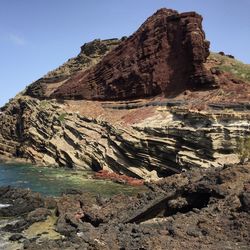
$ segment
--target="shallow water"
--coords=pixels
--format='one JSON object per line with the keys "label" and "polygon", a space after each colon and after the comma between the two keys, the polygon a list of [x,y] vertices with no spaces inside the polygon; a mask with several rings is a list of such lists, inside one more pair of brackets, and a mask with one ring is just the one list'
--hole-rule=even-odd
{"label": "shallow water", "polygon": [[93,193],[94,195],[111,196],[115,194],[122,193],[130,195],[134,194],[144,189],[141,187],[133,187],[125,185],[118,184],[110,181],[91,179],[93,173],[89,171],[76,171],[59,168],[55,168],[39,167],[26,164],[6,164],[0,163],[0,186],[11,186],[21,188],[28,188],[36,192],[39,192],[44,195],[49,196],[58,196],[64,191],[68,189],[80,189],[84,191]]}

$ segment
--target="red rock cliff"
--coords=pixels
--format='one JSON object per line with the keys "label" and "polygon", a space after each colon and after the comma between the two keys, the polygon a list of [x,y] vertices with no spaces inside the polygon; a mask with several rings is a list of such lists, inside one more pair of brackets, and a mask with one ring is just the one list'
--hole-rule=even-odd
{"label": "red rock cliff", "polygon": [[84,99],[107,100],[123,100],[128,99],[150,97],[162,94],[166,96],[180,92],[186,89],[196,89],[209,88],[215,85],[214,79],[210,73],[206,71],[203,65],[209,54],[209,42],[205,40],[205,34],[202,28],[202,17],[194,12],[183,13],[181,14],[173,10],[165,9],[161,9],[152,16],[131,36],[110,52],[96,65],[85,71],[78,72],[55,91],[50,97],[66,99]]}

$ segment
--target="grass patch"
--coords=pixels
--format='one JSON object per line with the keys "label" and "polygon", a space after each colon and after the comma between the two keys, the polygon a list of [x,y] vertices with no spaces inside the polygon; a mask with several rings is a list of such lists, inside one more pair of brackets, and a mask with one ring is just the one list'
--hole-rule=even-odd
{"label": "grass patch", "polygon": [[44,101],[41,101],[39,105],[40,107],[41,108],[45,109],[49,107],[49,102],[46,100],[42,100]]}
{"label": "grass patch", "polygon": [[243,80],[248,81],[250,82],[250,66],[249,64],[245,64],[235,59],[227,57],[228,56],[223,56],[219,54],[213,53],[211,53],[209,57],[212,59],[214,59],[219,62],[219,63],[218,67],[221,71],[230,73]]}
{"label": "grass patch", "polygon": [[59,115],[58,119],[60,122],[64,122],[67,115],[67,113],[63,113]]}

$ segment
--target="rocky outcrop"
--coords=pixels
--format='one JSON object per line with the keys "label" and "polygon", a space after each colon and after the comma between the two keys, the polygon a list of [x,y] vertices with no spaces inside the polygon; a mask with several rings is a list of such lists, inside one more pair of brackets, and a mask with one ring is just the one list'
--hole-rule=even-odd
{"label": "rocky outcrop", "polygon": [[[76,111],[70,111],[68,104],[60,104],[49,101],[42,101],[28,97],[23,97],[13,101],[6,106],[0,120],[1,132],[0,143],[0,154],[10,157],[20,157],[28,160],[36,164],[47,165],[65,166],[70,168],[91,169],[98,171],[103,169],[140,178],[150,179],[182,171],[182,169],[215,167],[222,166],[227,163],[239,162],[239,138],[250,136],[250,124],[249,113],[244,111],[193,111],[179,107],[153,107],[148,110],[142,107],[131,111],[124,111],[124,118],[116,122],[112,122],[105,118],[105,112],[111,112],[112,118],[115,117],[115,111],[108,108],[102,110],[102,115],[97,117],[86,116]],[[147,116],[131,123],[134,118],[138,119],[144,112]],[[90,103],[84,103],[84,109],[89,109]],[[117,113],[122,113],[118,109]]]}
{"label": "rocky outcrop", "polygon": [[[205,39],[205,35],[201,27],[202,17],[194,12],[180,14],[172,10],[162,9],[149,18],[133,35],[126,39],[96,40],[82,46],[80,54],[63,65],[32,84],[24,91],[2,108],[0,114],[0,156],[8,158],[20,158],[42,165],[65,166],[70,168],[106,170],[138,178],[153,179],[196,167],[218,167],[230,162],[238,162],[244,158],[241,148],[245,147],[250,134],[249,101],[250,85],[236,77],[230,77],[222,70],[225,59],[213,53],[207,61],[209,43]],[[235,63],[230,57],[230,62],[226,64],[237,69],[238,74],[247,69],[242,63]],[[161,96],[146,99],[146,97],[162,94],[167,95],[172,93],[176,95],[168,98]],[[220,83],[220,89],[209,89],[215,81]],[[122,101],[122,100],[142,97],[142,99]],[[99,100],[113,99],[117,101],[101,101]],[[70,99],[90,99],[92,100],[65,100]],[[51,99],[53,96],[61,100]]]}
{"label": "rocky outcrop", "polygon": [[85,44],[81,48],[81,52],[77,57],[69,59],[68,61],[58,68],[50,72],[43,77],[33,83],[26,88],[25,94],[34,97],[41,99],[47,98],[60,86],[68,80],[74,75],[78,72],[81,72],[85,70],[99,62],[105,54],[119,45],[120,41],[119,39],[113,39],[103,40],[97,39]]}
{"label": "rocky outcrop", "polygon": [[120,100],[136,98],[143,98],[160,94],[169,95],[174,93],[178,93],[186,89],[196,89],[209,88],[215,84],[213,76],[204,68],[203,64],[209,54],[209,42],[205,41],[205,35],[201,27],[202,17],[194,12],[180,14],[175,11],[167,9],[161,9],[151,17],[130,37],[109,53],[95,66],[83,72],[76,74],[57,89],[51,96],[61,99],[81,99],[114,100]]}
{"label": "rocky outcrop", "polygon": [[45,201],[43,197],[39,194],[37,193],[33,193],[29,190],[19,190],[14,188],[8,187],[1,187],[0,190],[0,203],[3,204],[8,204],[8,206],[6,207],[0,208],[0,216],[3,217],[7,217],[20,216],[24,214],[28,213],[34,210],[42,207],[45,205]]}
{"label": "rocky outcrop", "polygon": [[[98,249],[181,249],[248,249],[249,243],[250,212],[249,207],[249,184],[250,176],[249,165],[233,165],[220,168],[198,169],[165,178],[157,182],[147,184],[148,188],[145,192],[129,197],[123,194],[117,195],[110,198],[88,196],[85,192],[79,190],[73,194],[66,194],[56,199],[56,210],[54,223],[55,229],[64,237],[50,238],[40,234],[23,242],[25,249]],[[39,208],[24,216],[23,221],[28,223],[31,217],[36,222],[34,215],[39,215],[35,218],[43,220],[45,216],[50,216],[46,208]],[[21,238],[26,236],[21,223],[14,224],[15,231],[20,233],[17,238]],[[43,230],[46,231],[50,225],[43,224]],[[9,225],[4,229],[8,231],[14,227]],[[15,192],[24,192],[19,190]],[[2,202],[0,194],[0,203]]]}

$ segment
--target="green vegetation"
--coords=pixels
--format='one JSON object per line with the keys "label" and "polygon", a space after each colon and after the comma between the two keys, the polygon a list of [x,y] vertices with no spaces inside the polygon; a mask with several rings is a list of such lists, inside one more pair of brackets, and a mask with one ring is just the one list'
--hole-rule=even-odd
{"label": "green vegetation", "polygon": [[41,108],[45,109],[49,107],[49,102],[46,100],[42,100],[44,101],[41,101],[39,105],[40,107]]}
{"label": "green vegetation", "polygon": [[243,80],[249,81],[250,83],[250,66],[249,64],[245,64],[235,59],[231,58],[230,58],[227,56],[223,56],[219,54],[215,53],[211,53],[209,57],[209,59],[215,60],[218,64],[218,69],[219,69],[224,72],[228,72]]}
{"label": "green vegetation", "polygon": [[249,161],[250,157],[250,137],[240,137],[239,139],[238,137],[237,143],[237,147],[236,151],[239,155],[241,163],[243,163],[247,161]]}
{"label": "green vegetation", "polygon": [[63,113],[59,115],[58,119],[60,122],[64,122],[65,119],[67,115],[67,113]]}

